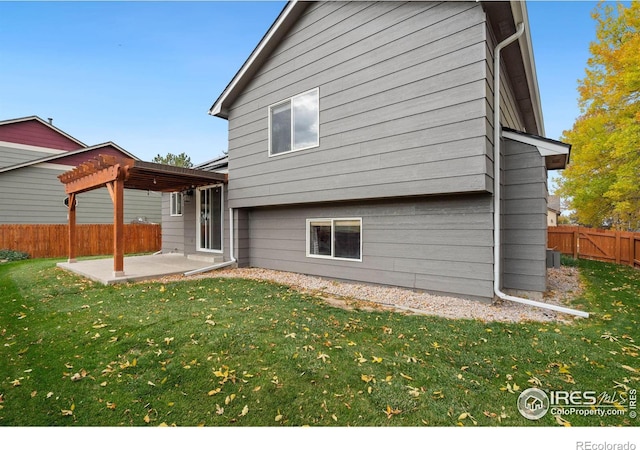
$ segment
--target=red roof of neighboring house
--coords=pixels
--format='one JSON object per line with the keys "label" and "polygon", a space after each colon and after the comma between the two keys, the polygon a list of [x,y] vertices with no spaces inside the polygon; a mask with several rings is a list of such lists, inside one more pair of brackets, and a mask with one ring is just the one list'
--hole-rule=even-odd
{"label": "red roof of neighboring house", "polygon": [[67,166],[76,166],[100,155],[112,155],[118,157],[123,157],[139,160],[137,157],[112,142],[108,142],[88,147],[85,144],[37,116],[31,116],[22,118],[0,121],[0,141],[10,142],[19,144],[35,146],[49,149],[64,150],[54,154],[6,167],[0,168],[0,173],[47,162]]}
{"label": "red roof of neighboring house", "polygon": [[29,161],[0,169],[0,173],[7,172],[25,167],[47,162],[54,164],[76,166],[100,155],[112,155],[118,157],[125,157],[139,161],[139,158],[123,149],[113,142],[104,143],[60,154],[47,156],[34,160]]}
{"label": "red roof of neighboring house", "polygon": [[32,116],[22,118],[0,121],[0,141],[4,141],[47,148],[69,151],[77,150],[86,147],[85,144],[64,132],[51,124],[36,116]]}

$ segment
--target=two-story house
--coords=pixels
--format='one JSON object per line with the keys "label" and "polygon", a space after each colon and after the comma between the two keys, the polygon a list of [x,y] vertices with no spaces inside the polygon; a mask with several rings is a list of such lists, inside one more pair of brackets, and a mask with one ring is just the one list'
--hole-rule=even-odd
{"label": "two-story house", "polygon": [[[546,256],[547,170],[562,168],[567,163],[570,145],[544,138],[544,127],[525,2],[295,2],[290,2],[210,109],[210,114],[228,121],[228,184],[197,190],[185,215],[192,216],[189,234],[198,236],[183,252],[212,252],[239,264],[365,282],[388,284],[477,299],[492,299],[500,289],[538,294],[546,290]],[[179,248],[171,241],[165,251]]]}
{"label": "two-story house", "polygon": [[[66,224],[68,212],[64,202],[67,196],[57,176],[100,154],[139,160],[134,155],[112,142],[89,146],[38,116],[31,116],[0,121],[0,224]],[[127,190],[126,195],[125,218],[127,222],[140,221],[159,222],[161,218],[161,197],[159,193]],[[113,223],[113,205],[106,188],[84,194],[80,200],[82,212],[78,217],[78,223],[90,224]]]}

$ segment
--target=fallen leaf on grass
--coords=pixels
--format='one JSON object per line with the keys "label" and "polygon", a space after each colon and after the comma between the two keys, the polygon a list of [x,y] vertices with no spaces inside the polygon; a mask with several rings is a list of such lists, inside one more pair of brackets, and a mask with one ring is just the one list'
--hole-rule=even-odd
{"label": "fallen leaf on grass", "polygon": [[477,422],[473,416],[467,412],[463,412],[463,413],[459,415],[458,420],[459,422],[463,420],[467,419],[471,420],[474,425],[477,425]]}
{"label": "fallen leaf on grass", "polygon": [[79,372],[78,372],[71,376],[71,381],[75,382],[79,381],[87,376],[87,372],[84,369]]}
{"label": "fallen leaf on grass", "polygon": [[621,365],[621,367],[629,371],[634,372],[638,372],[638,370],[634,368],[627,365]]}
{"label": "fallen leaf on grass", "polygon": [[384,411],[387,416],[388,420],[389,419],[395,415],[399,414],[402,412],[401,410],[392,408],[388,405]]}
{"label": "fallen leaf on grass", "polygon": [[248,405],[245,405],[242,410],[240,414],[240,416],[245,416],[249,411]]}
{"label": "fallen leaf on grass", "polygon": [[362,374],[360,379],[366,383],[373,382],[371,381],[375,382],[375,378],[374,375],[370,375]]}
{"label": "fallen leaf on grass", "polygon": [[221,390],[220,386],[219,388],[214,389],[209,391],[208,394],[208,396],[212,396],[220,392]]}
{"label": "fallen leaf on grass", "polygon": [[571,423],[559,415],[555,415],[554,417],[555,417],[557,423],[566,427],[571,427]]}
{"label": "fallen leaf on grass", "polygon": [[72,416],[75,409],[75,404],[72,404],[68,410],[61,410],[62,415],[65,416]]}

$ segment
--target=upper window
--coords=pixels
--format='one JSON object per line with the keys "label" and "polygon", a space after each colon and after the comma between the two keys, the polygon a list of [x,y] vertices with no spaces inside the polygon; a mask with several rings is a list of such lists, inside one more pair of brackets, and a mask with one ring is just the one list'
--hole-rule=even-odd
{"label": "upper window", "polygon": [[180,192],[172,192],[170,195],[170,216],[182,216],[183,194]]}
{"label": "upper window", "polygon": [[271,156],[318,146],[319,142],[319,89],[316,88],[269,107],[269,152]]}
{"label": "upper window", "polygon": [[362,241],[361,236],[362,220],[358,218],[351,219],[307,219],[307,256],[312,257],[324,258],[343,259],[362,261]]}

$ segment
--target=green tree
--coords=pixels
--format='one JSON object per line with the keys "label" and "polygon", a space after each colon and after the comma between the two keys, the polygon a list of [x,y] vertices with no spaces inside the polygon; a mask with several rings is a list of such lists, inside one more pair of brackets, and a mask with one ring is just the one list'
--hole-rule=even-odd
{"label": "green tree", "polygon": [[157,163],[164,164],[181,167],[189,168],[193,167],[190,157],[183,152],[178,155],[172,153],[168,153],[166,156],[162,156],[159,154],[155,156],[152,162]]}
{"label": "green tree", "polygon": [[591,14],[597,25],[596,41],[590,44],[590,56],[584,79],[579,80],[579,103],[581,114],[574,124],[572,129],[564,132],[562,139],[572,144],[571,163],[562,173],[558,193],[569,200],[570,208],[574,210],[579,223],[590,226],[610,226],[620,229],[640,229],[640,2],[630,2],[629,7],[619,3],[615,6],[599,4]]}

